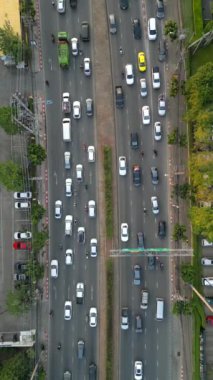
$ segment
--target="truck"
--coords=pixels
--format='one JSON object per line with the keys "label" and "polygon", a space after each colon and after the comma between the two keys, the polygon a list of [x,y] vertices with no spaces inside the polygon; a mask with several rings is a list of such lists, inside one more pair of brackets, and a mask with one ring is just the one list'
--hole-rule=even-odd
{"label": "truck", "polygon": [[69,114],[71,111],[70,94],[68,92],[66,92],[62,94],[62,112],[66,113],[64,114]]}
{"label": "truck", "polygon": [[63,373],[65,374],[64,375],[63,379],[66,380],[71,380],[71,372],[67,371]]}
{"label": "truck", "polygon": [[84,283],[77,283],[76,288],[76,303],[79,304],[83,304],[84,294]]}
{"label": "truck", "polygon": [[69,46],[68,33],[66,32],[59,32],[58,35],[58,57],[59,65],[63,68],[67,68],[69,65]]}

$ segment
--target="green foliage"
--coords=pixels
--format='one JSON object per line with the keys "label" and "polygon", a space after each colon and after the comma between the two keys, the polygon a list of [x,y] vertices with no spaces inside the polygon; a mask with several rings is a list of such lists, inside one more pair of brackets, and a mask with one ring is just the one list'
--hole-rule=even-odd
{"label": "green foliage", "polygon": [[32,201],[32,221],[34,225],[38,224],[38,223],[43,217],[46,211],[45,208],[36,201]]}
{"label": "green foliage", "polygon": [[169,93],[170,97],[174,97],[178,94],[179,88],[179,82],[178,77],[177,75],[173,75],[170,82],[170,86]]}
{"label": "green foliage", "polygon": [[0,163],[0,183],[9,191],[19,191],[23,189],[23,181],[22,172],[20,166],[12,161],[7,161],[3,163]]}
{"label": "green foliage", "polygon": [[202,7],[202,0],[193,0],[193,5],[194,23],[196,37],[197,39],[201,37],[203,33],[203,24]]}
{"label": "green foliage", "polygon": [[179,134],[179,145],[182,147],[186,147],[187,145],[187,136],[184,132],[183,134]]}
{"label": "green foliage", "polygon": [[174,193],[176,196],[180,196],[181,199],[187,199],[191,198],[192,187],[187,183],[186,183],[179,185],[180,184],[176,184],[174,187]]}
{"label": "green foliage", "polygon": [[14,291],[9,292],[7,296],[6,301],[7,308],[10,314],[16,315],[20,315],[28,311],[30,307],[32,300],[31,293],[29,290],[29,285],[28,285],[24,283],[20,283]]}
{"label": "green foliage", "polygon": [[16,134],[18,131],[18,127],[14,124],[12,123],[11,118],[11,108],[9,107],[0,107],[0,125],[4,130],[7,134],[12,135]]}
{"label": "green foliage", "polygon": [[26,48],[18,34],[14,32],[9,20],[6,20],[4,25],[0,30],[0,50],[5,54],[3,55],[8,55],[13,57],[16,63],[22,61],[23,57],[23,50]]}
{"label": "green foliage", "polygon": [[187,240],[187,238],[185,234],[186,232],[186,227],[185,225],[181,225],[177,223],[174,225],[173,238],[176,241],[185,240],[183,241]]}
{"label": "green foliage", "polygon": [[105,193],[105,199],[106,219],[106,234],[108,238],[112,238],[113,236],[114,230],[113,209],[113,185],[112,164],[112,149],[109,147],[105,146],[104,149],[104,173]]}
{"label": "green foliage", "polygon": [[197,152],[192,154],[191,153],[190,165],[191,177],[191,181],[192,185],[195,190],[195,195],[198,202],[202,201],[209,202],[213,202],[213,194],[212,190],[213,176],[213,164],[212,166],[213,158],[213,152]]}
{"label": "green foliage", "polygon": [[177,39],[178,35],[178,28],[177,23],[173,20],[169,20],[165,22],[164,30],[164,34],[168,36],[169,36],[170,40],[173,41]]}
{"label": "green foliage", "polygon": [[190,210],[190,216],[193,227],[194,232],[199,235],[199,234],[205,237],[210,241],[213,241],[213,209],[209,207],[201,207],[193,206]]}
{"label": "green foliage", "polygon": [[[204,33],[209,33],[207,32],[213,31],[213,20],[209,20],[211,21],[208,21],[204,29]],[[212,8],[212,12],[213,14],[213,10]]]}
{"label": "green foliage", "polygon": [[32,283],[35,284],[39,279],[43,278],[44,274],[44,266],[39,263],[36,258],[32,255],[28,261],[27,264],[27,268],[26,272],[30,278]]}
{"label": "green foliage", "polygon": [[167,135],[168,139],[168,144],[173,145],[173,144],[177,144],[178,140],[178,130],[177,128],[175,129]]}
{"label": "green foliage", "polygon": [[112,259],[108,259],[107,262],[106,268],[107,294],[107,333],[106,331],[107,336],[107,340],[106,359],[106,380],[111,380],[113,376],[113,322],[113,305],[113,299],[114,277],[114,270],[113,263]]}
{"label": "green foliage", "polygon": [[30,379],[30,376],[33,368],[34,362],[34,360],[32,360],[31,350],[22,349],[21,352],[15,353],[15,355],[9,359],[3,362],[3,363],[0,369],[0,376],[1,380],[17,380]]}
{"label": "green foliage", "polygon": [[36,13],[34,5],[34,1],[32,0],[21,0],[21,10],[22,16],[25,15],[28,19],[29,17],[34,21],[35,21],[35,17]]}
{"label": "green foliage", "polygon": [[193,303],[189,301],[187,301],[179,300],[175,302],[173,306],[173,314],[178,315],[182,315],[180,314],[187,315],[191,315],[193,311]]}
{"label": "green foliage", "polygon": [[33,245],[32,243],[33,251],[35,252],[39,252],[44,246],[48,238],[48,232],[46,231],[42,231],[38,232],[34,232],[33,237]]}
{"label": "green foliage", "polygon": [[46,152],[44,148],[39,144],[31,143],[28,147],[28,153],[29,159],[33,165],[41,165],[41,164],[46,158]]}
{"label": "green foliage", "polygon": [[183,264],[181,267],[181,275],[184,282],[185,280],[185,282],[190,284],[194,284],[194,280],[196,275],[196,273],[194,269],[193,265],[189,264]]}
{"label": "green foliage", "polygon": [[38,380],[45,380],[46,378],[46,373],[43,367],[40,367],[38,370]]}

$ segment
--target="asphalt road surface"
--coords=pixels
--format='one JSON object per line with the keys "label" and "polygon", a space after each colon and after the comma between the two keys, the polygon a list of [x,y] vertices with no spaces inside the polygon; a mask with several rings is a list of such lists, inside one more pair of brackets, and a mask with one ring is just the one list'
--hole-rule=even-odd
{"label": "asphalt road surface", "polygon": [[[73,379],[83,379],[88,372],[88,367],[91,362],[97,363],[97,328],[89,328],[88,319],[89,308],[97,305],[97,258],[86,259],[85,253],[89,248],[90,239],[97,237],[96,219],[90,219],[85,211],[85,204],[90,200],[96,200],[96,164],[87,162],[87,154],[83,148],[83,144],[95,145],[94,118],[87,117],[86,112],[85,100],[89,97],[94,98],[93,89],[93,77],[87,78],[80,67],[83,57],[92,57],[92,43],[81,43],[80,47],[83,51],[83,56],[74,57],[70,55],[70,67],[66,70],[59,68],[57,52],[57,45],[51,42],[51,34],[57,35],[58,31],[67,31],[70,37],[79,37],[80,31],[80,25],[82,21],[90,21],[90,11],[88,3],[80,4],[76,11],[72,11],[67,1],[66,14],[61,15],[52,7],[50,2],[42,2],[41,9],[42,39],[45,43],[43,49],[46,78],[50,83],[47,89],[47,98],[48,102],[47,109],[48,156],[49,190],[50,259],[57,259],[59,264],[59,277],[54,280],[50,278],[49,290],[50,294],[50,308],[55,312],[51,318],[49,335],[48,378],[52,380],[57,379],[62,379],[64,371],[68,370],[72,372]],[[72,143],[64,143],[62,137],[62,116],[61,104],[63,92],[70,92],[71,101],[80,100],[82,107],[82,116],[80,120],[74,120],[71,113]],[[73,237],[65,237],[65,216],[70,214],[78,221],[77,226],[73,226]],[[77,305],[75,299],[75,291],[77,282],[83,282],[85,286],[85,300],[83,305]],[[70,199],[65,196],[65,181],[67,177],[72,177],[74,194]],[[54,219],[54,204],[56,200],[61,200],[63,204],[62,219],[58,220]],[[78,184],[76,180],[75,169],[76,164],[83,164],[84,170],[84,183]],[[85,357],[82,361],[77,358],[77,341],[82,338],[85,342]],[[64,304],[67,300],[72,301],[72,318],[69,322],[64,320]],[[77,241],[77,229],[80,225],[86,228],[86,242],[81,246]],[[72,247],[74,254],[74,263],[70,266],[65,266],[65,250]],[[64,168],[64,151],[70,151],[72,156],[72,166],[70,171]],[[62,349],[57,351],[57,346],[60,341]],[[59,249],[58,244],[63,244],[63,250]],[[88,190],[84,189],[85,184],[88,184]]]}
{"label": "asphalt road surface", "polygon": [[[151,17],[156,17],[156,2],[146,2],[146,8],[142,8],[140,2],[132,1],[127,11],[121,11],[118,2],[108,1],[108,13],[115,13],[118,24],[118,34],[110,36],[113,74],[113,85],[122,85],[125,93],[125,109],[116,111],[116,134],[117,156],[126,156],[128,165],[128,176],[118,178],[119,220],[119,225],[125,221],[129,226],[129,243],[120,243],[120,248],[137,248],[136,236],[139,231],[144,233],[145,239],[145,248],[155,248],[168,247],[168,235],[164,240],[160,240],[157,234],[159,220],[166,221],[168,230],[168,219],[167,168],[167,146],[166,117],[159,117],[157,111],[158,94],[166,93],[165,76],[165,64],[158,61],[158,42],[162,32],[162,22],[157,19],[158,40],[153,42],[148,41],[147,34],[147,20]],[[147,257],[135,257],[120,258],[118,263],[119,283],[117,294],[120,306],[120,312],[122,307],[128,307],[130,315],[130,327],[128,331],[122,331],[119,324],[117,327],[119,339],[119,354],[116,379],[128,379],[133,378],[135,360],[142,360],[144,369],[144,379],[171,379],[169,358],[170,354],[170,312],[168,260],[164,257],[159,259],[164,265],[165,270],[161,271],[158,265],[154,271],[147,270]],[[121,78],[121,73],[127,63],[133,64],[135,72],[135,85],[127,86],[125,80]],[[155,319],[156,311],[156,296],[165,299],[165,317],[163,321],[158,323]],[[142,186],[137,188],[132,183],[132,168],[133,164],[140,164],[142,171]],[[151,68],[156,65],[160,67],[161,86],[157,91],[152,88],[151,75]],[[137,66],[137,55],[139,51],[145,51],[147,64],[147,73],[139,73]],[[139,264],[142,268],[142,286],[133,286],[133,264]],[[142,40],[135,40],[133,35],[132,18],[140,18],[142,29]],[[143,127],[141,109],[143,105],[149,105],[151,114],[151,124]],[[162,121],[163,136],[160,142],[154,141],[153,126],[155,121]],[[149,305],[146,311],[140,309],[141,295],[141,289],[147,289],[149,293]],[[130,146],[130,132],[137,132],[140,137],[140,149],[132,150]],[[140,95],[140,78],[146,78],[148,87],[148,96],[142,99]],[[154,186],[151,181],[150,171],[152,166],[157,166],[159,173],[159,184]],[[138,313],[142,316],[143,330],[142,334],[135,334],[135,317]],[[156,216],[151,210],[151,196],[158,196],[160,213]],[[124,55],[119,55],[119,46],[123,47]],[[157,158],[153,153],[153,149],[158,150]],[[139,154],[144,151],[144,158]],[[142,213],[145,206],[147,213]],[[120,321],[120,314],[117,320]]]}

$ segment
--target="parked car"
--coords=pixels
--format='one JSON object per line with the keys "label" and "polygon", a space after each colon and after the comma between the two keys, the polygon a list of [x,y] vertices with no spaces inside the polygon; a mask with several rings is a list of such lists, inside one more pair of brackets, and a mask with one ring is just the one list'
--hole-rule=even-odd
{"label": "parked car", "polygon": [[26,242],[19,241],[15,241],[13,244],[13,248],[16,250],[31,250],[32,247],[31,242],[26,241]]}
{"label": "parked car", "polygon": [[14,239],[17,240],[27,240],[32,238],[32,233],[28,231],[24,231],[26,232],[15,232],[14,235]]}
{"label": "parked car", "polygon": [[19,202],[15,202],[15,208],[17,209],[26,210],[30,208],[31,206],[30,202],[28,201],[21,201]]}
{"label": "parked car", "polygon": [[32,192],[26,191],[28,192],[15,192],[14,195],[14,199],[16,200],[20,200],[31,199],[32,197]]}
{"label": "parked car", "polygon": [[206,239],[202,239],[201,242],[202,246],[205,247],[212,247],[213,246],[213,242],[210,242]]}
{"label": "parked car", "polygon": [[26,271],[27,269],[27,262],[16,262],[14,265],[14,267],[17,272],[21,272],[22,273]]}
{"label": "parked car", "polygon": [[202,258],[201,260],[201,264],[205,266],[212,266],[213,264],[213,258]]}
{"label": "parked car", "polygon": [[213,326],[213,316],[212,315],[210,316],[206,316],[206,321],[208,324]]}

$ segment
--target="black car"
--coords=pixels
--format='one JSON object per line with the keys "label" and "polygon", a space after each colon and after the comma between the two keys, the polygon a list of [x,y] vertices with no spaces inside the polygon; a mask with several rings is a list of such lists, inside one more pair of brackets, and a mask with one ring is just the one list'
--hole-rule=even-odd
{"label": "black car", "polygon": [[97,371],[97,367],[96,364],[92,363],[90,363],[89,368],[89,380],[96,380]]}
{"label": "black car", "polygon": [[164,238],[166,235],[166,222],[164,221],[159,221],[158,226],[158,235],[160,238]]}
{"label": "black car", "polygon": [[137,244],[138,248],[143,248],[143,249],[145,248],[144,241],[144,236],[143,232],[138,232],[137,235]]}
{"label": "black car", "polygon": [[150,254],[149,256],[148,254],[148,269],[151,270],[155,270],[156,264],[156,257]]}
{"label": "black car", "polygon": [[133,19],[133,30],[134,38],[137,39],[141,39],[141,28],[140,21],[137,17],[136,19]]}
{"label": "black car", "polygon": [[85,242],[85,229],[83,227],[79,227],[78,230],[78,242],[84,244]]}
{"label": "black car", "polygon": [[151,177],[152,183],[153,185],[157,185],[159,182],[158,169],[155,167],[151,167]]}
{"label": "black car", "polygon": [[132,171],[133,169],[133,184],[138,187],[139,186],[141,185],[141,169],[139,165],[134,165]]}
{"label": "black car", "polygon": [[157,0],[157,15],[156,15],[158,19],[160,19],[164,18],[164,5],[163,0]]}
{"label": "black car", "polygon": [[83,21],[81,24],[81,32],[80,36],[82,41],[87,42],[90,40],[90,36],[89,23],[87,21]]}
{"label": "black car", "polygon": [[163,62],[166,58],[166,44],[165,40],[161,39],[159,42],[159,53],[158,58],[160,62]]}
{"label": "black car", "polygon": [[133,284],[136,285],[141,285],[141,269],[140,265],[136,264],[135,266],[134,264],[133,273]]}
{"label": "black car", "polygon": [[14,266],[15,270],[18,272],[22,272],[22,273],[26,271],[27,269],[27,263],[25,262],[16,262]]}
{"label": "black car", "polygon": [[123,108],[124,106],[124,95],[122,86],[116,86],[115,89],[116,106],[118,108]]}
{"label": "black car", "polygon": [[142,333],[142,319],[140,315],[136,315],[135,318],[135,332],[138,333]]}
{"label": "black car", "polygon": [[72,8],[76,8],[77,6],[77,0],[70,0],[70,7]]}
{"label": "black car", "polygon": [[120,4],[120,8],[123,10],[129,9],[128,8],[129,4],[129,0],[119,0]]}
{"label": "black car", "polygon": [[139,147],[139,140],[138,133],[131,133],[130,138],[130,142],[132,150],[133,149],[138,149]]}

